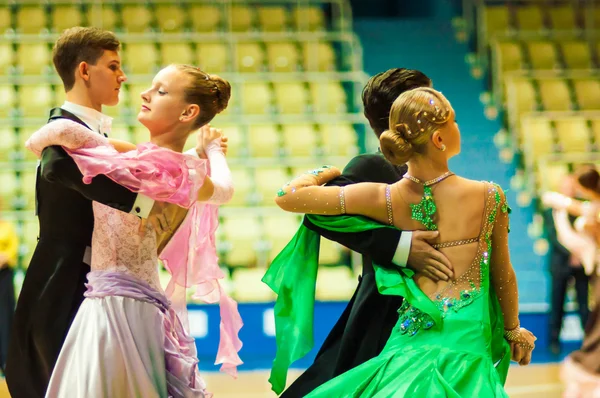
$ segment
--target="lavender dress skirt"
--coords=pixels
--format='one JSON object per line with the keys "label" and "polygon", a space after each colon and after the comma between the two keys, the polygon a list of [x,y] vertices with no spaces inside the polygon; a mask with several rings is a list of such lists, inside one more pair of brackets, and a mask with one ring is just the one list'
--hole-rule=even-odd
{"label": "lavender dress skirt", "polygon": [[194,340],[185,331],[164,295],[140,279],[124,273],[92,271],[89,275],[86,296],[72,324],[51,377],[46,397],[74,398],[167,397],[210,397],[199,374]]}

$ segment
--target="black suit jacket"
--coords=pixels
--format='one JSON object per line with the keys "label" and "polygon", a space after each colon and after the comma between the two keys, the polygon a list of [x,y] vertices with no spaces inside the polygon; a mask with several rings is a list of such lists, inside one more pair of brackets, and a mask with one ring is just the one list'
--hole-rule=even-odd
{"label": "black suit jacket", "polygon": [[[27,271],[16,309],[7,362],[6,377],[9,390],[13,398],[32,398],[44,396],[55,363],[69,328],[84,297],[86,277],[91,268],[83,260],[86,247],[90,246],[94,223],[92,201],[96,201],[126,212],[131,211],[137,195],[104,176],[96,176],[90,184],[83,184],[82,175],[72,158],[59,146],[51,146],[43,151],[40,165],[37,170],[36,187],[36,202],[40,231],[37,245]],[[60,108],[51,110],[49,122],[59,118],[69,119],[86,126],[83,122],[72,114]]]}
{"label": "black suit jacket", "polygon": [[[290,398],[303,397],[322,384],[378,355],[385,345],[398,318],[397,311],[403,301],[400,297],[379,295],[375,281],[372,260],[381,266],[394,267],[392,260],[402,232],[388,228],[384,228],[358,233],[341,233],[329,231],[315,226],[305,216],[303,224],[326,238],[337,242],[363,255],[363,268],[357,289],[340,318],[326,339],[317,355],[314,363],[283,393],[281,397]],[[406,166],[396,167],[389,163],[381,153],[358,155],[345,168],[342,175],[332,181],[327,185],[342,186],[363,182],[375,182],[391,184],[397,182],[406,171]]]}
{"label": "black suit jacket", "polygon": [[[549,268],[552,275],[559,276],[570,275],[573,269],[569,264],[571,254],[568,249],[563,246],[558,240],[552,209],[546,209],[543,213],[544,225],[547,232],[547,239],[549,243],[549,249],[550,253],[549,258]],[[576,217],[569,215],[569,219],[572,225],[576,218]]]}

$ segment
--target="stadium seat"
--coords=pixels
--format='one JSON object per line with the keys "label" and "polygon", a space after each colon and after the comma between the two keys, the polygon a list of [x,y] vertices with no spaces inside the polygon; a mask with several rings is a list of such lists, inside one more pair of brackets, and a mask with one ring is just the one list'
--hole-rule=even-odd
{"label": "stadium seat", "polygon": [[42,42],[35,43],[20,43],[17,50],[17,64],[19,72],[25,75],[38,75],[47,73],[51,62],[51,53],[46,43]]}
{"label": "stadium seat", "polygon": [[261,280],[265,273],[265,269],[259,268],[245,269],[244,267],[234,270],[232,278],[233,290],[232,297],[241,302],[268,302],[274,300],[275,296],[274,292],[265,284]]}
{"label": "stadium seat", "polygon": [[14,109],[17,105],[17,93],[12,85],[4,84],[0,84],[0,118],[6,118],[12,115]]}
{"label": "stadium seat", "polygon": [[549,190],[558,191],[564,177],[569,174],[566,164],[562,163],[556,164],[545,164],[540,166],[537,172],[537,181],[538,185],[542,190],[547,191]]}
{"label": "stadium seat", "polygon": [[11,43],[2,42],[4,43],[0,43],[0,76],[5,75],[10,73],[12,68],[14,64],[14,52]]}
{"label": "stadium seat", "polygon": [[298,68],[299,58],[296,46],[293,42],[283,42],[279,43],[267,43],[267,61],[271,72],[295,72]]}
{"label": "stadium seat", "polygon": [[522,48],[520,43],[515,41],[511,41],[507,42],[498,42],[496,52],[501,73],[517,70],[523,69],[523,59]]}
{"label": "stadium seat", "polygon": [[118,27],[119,17],[114,6],[107,4],[102,5],[96,4],[86,4],[85,18],[88,26],[92,26],[111,31],[116,31]]}
{"label": "stadium seat", "polygon": [[0,10],[0,34],[2,34],[6,32],[10,29],[12,29],[12,23],[11,12],[9,7],[1,7]]}
{"label": "stadium seat", "polygon": [[335,55],[330,43],[324,42],[307,42],[303,44],[303,64],[306,71],[331,71],[335,69]]}
{"label": "stadium seat", "polygon": [[303,7],[295,7],[292,12],[292,16],[294,24],[296,30],[301,31],[319,31],[326,30],[324,13],[322,9],[318,7]]}
{"label": "stadium seat", "polygon": [[[114,121],[110,131],[109,136],[111,138],[125,141],[130,142],[137,145],[145,141],[135,141],[131,138],[133,138],[129,128],[118,121]],[[146,143],[149,137],[145,140]],[[117,123],[117,125],[114,124]]]}
{"label": "stadium seat", "polygon": [[323,143],[323,149],[326,155],[333,156],[352,156],[356,154],[358,150],[357,145],[357,136],[355,131],[351,124],[343,123],[338,123],[334,124],[327,124],[321,125],[321,135]]}
{"label": "stadium seat", "polygon": [[524,151],[526,158],[526,163],[532,166],[539,157],[539,156],[554,152],[554,146],[553,148],[554,141],[552,127],[549,120],[545,118],[539,118],[530,117],[522,119],[521,130],[523,132],[524,146]]}
{"label": "stadium seat", "polygon": [[531,81],[526,78],[514,78],[507,80],[506,89],[506,96],[509,106],[509,112],[513,113],[516,121],[522,113],[534,111],[537,107],[535,90]]}
{"label": "stadium seat", "polygon": [[208,73],[217,73],[227,71],[229,70],[228,66],[231,63],[227,46],[225,44],[215,43],[200,43],[197,48],[197,56],[196,65]]}
{"label": "stadium seat", "polygon": [[[228,151],[227,156],[230,158],[234,158],[243,157],[247,155],[247,143],[245,135],[242,130],[242,126],[236,125],[223,125],[216,119],[211,122],[211,126],[222,129],[224,134],[228,139]],[[189,141],[193,141],[195,144],[195,137],[190,136]]]}
{"label": "stadium seat", "polygon": [[52,28],[54,32],[60,33],[69,28],[76,26],[83,26],[83,16],[80,9],[80,6],[73,4],[74,5],[57,4],[53,6],[52,15]]}
{"label": "stadium seat", "polygon": [[570,118],[566,119],[555,120],[555,128],[559,144],[563,152],[587,152],[591,150],[591,146],[590,137],[587,124],[585,118]]}
{"label": "stadium seat", "polygon": [[256,188],[258,196],[257,198],[260,204],[264,206],[274,206],[274,199],[279,189],[291,180],[290,176],[284,168],[278,167],[261,167],[256,169],[255,174],[256,175],[255,179],[257,186]]}
{"label": "stadium seat", "polygon": [[37,34],[47,29],[47,24],[46,15],[44,7],[37,5],[25,5],[17,7],[16,20],[17,24],[16,29],[18,33],[27,34]]}
{"label": "stadium seat", "polygon": [[285,8],[276,6],[263,6],[258,8],[258,20],[260,29],[267,32],[272,32],[285,31],[287,24],[287,13]]}
{"label": "stadium seat", "polygon": [[25,201],[25,209],[34,209],[35,207],[36,178],[36,166],[34,165],[21,171],[19,180],[22,194]]}
{"label": "stadium seat", "polygon": [[497,6],[488,6],[484,7],[485,32],[487,40],[491,40],[499,33],[506,32],[509,28],[509,23],[510,19],[509,16],[508,7],[504,5]]}
{"label": "stadium seat", "polygon": [[269,264],[280,253],[294,236],[301,224],[301,220],[298,215],[290,213],[286,213],[282,211],[274,210],[272,214],[263,218],[263,226],[265,237],[269,243],[270,250],[267,259]]}
{"label": "stadium seat", "polygon": [[250,125],[248,132],[248,148],[252,157],[278,157],[281,146],[280,144],[281,140],[279,132],[275,124],[265,124],[261,125]]}
{"label": "stadium seat", "polygon": [[596,119],[591,120],[591,132],[593,136],[593,139],[596,145],[598,151],[600,148],[600,118],[596,118]]}
{"label": "stadium seat", "polygon": [[217,6],[191,4],[187,12],[194,30],[200,32],[212,32],[217,30],[222,21],[222,14],[220,10]]}
{"label": "stadium seat", "polygon": [[131,43],[125,43],[123,55],[123,68],[130,74],[152,74],[157,73],[159,61],[158,52],[155,44],[150,42],[146,43],[141,43],[133,42]]}
{"label": "stadium seat", "polygon": [[286,155],[294,157],[311,157],[316,155],[318,144],[318,134],[313,125],[309,124],[292,124],[283,126],[283,141]]}
{"label": "stadium seat", "polygon": [[561,79],[544,79],[539,81],[539,86],[542,105],[546,111],[555,111],[570,110],[572,106],[569,88],[566,81]]}
{"label": "stadium seat", "polygon": [[538,31],[544,29],[544,22],[542,14],[542,9],[538,6],[521,6],[516,7],[516,16],[518,28],[521,31]]}
{"label": "stadium seat", "polygon": [[581,109],[586,110],[600,110],[600,81],[595,79],[575,79],[574,82],[575,92],[578,104]]}
{"label": "stadium seat", "polygon": [[589,43],[585,41],[567,41],[562,43],[563,58],[567,67],[570,69],[587,69],[592,68],[592,63]]}
{"label": "stadium seat", "polygon": [[44,119],[48,117],[48,111],[53,101],[53,93],[50,85],[40,84],[42,85],[21,85],[19,92],[19,102],[21,115],[26,118],[37,118]]}
{"label": "stadium seat", "polygon": [[17,195],[17,178],[14,170],[10,169],[2,169],[0,172],[0,197],[3,203],[4,203],[9,207]]}
{"label": "stadium seat", "polygon": [[122,16],[123,26],[127,33],[140,33],[148,31],[152,28],[153,18],[151,10],[145,5],[127,4],[122,4]]}
{"label": "stadium seat", "polygon": [[243,266],[248,267],[255,266],[257,261],[257,248],[259,244],[261,233],[261,226],[257,216],[250,214],[236,214],[235,216],[229,217],[222,223],[224,237],[231,246],[225,257],[226,261],[229,266]]}
{"label": "stadium seat", "polygon": [[161,66],[164,67],[170,64],[187,64],[194,65],[194,53],[192,48],[189,43],[162,43],[161,48]]}
{"label": "stadium seat", "polygon": [[320,267],[318,271],[316,289],[315,293],[317,300],[328,301],[347,301],[351,296],[356,288],[357,282],[349,268],[344,266],[338,266],[336,267]]}
{"label": "stadium seat", "polygon": [[231,168],[233,183],[234,181],[234,194],[232,200],[228,204],[232,206],[244,206],[249,203],[255,187],[255,183],[251,173],[252,169],[242,168],[232,166]]}
{"label": "stadium seat", "polygon": [[155,13],[158,26],[162,32],[178,32],[183,31],[185,24],[185,14],[183,9],[179,6],[175,4],[158,4],[155,9]]}
{"label": "stadium seat", "polygon": [[336,265],[340,263],[340,245],[335,242],[322,237],[321,238],[319,258],[319,264],[330,265]]}
{"label": "stadium seat", "polygon": [[242,32],[249,31],[253,27],[254,21],[254,15],[253,8],[246,6],[232,6],[226,9],[226,19],[230,25],[230,30],[234,32]]}
{"label": "stadium seat", "polygon": [[535,70],[552,70],[558,67],[556,47],[554,42],[546,41],[532,41],[527,43],[531,65],[531,68]]}
{"label": "stadium seat", "polygon": [[17,141],[18,138],[14,128],[4,123],[0,127],[0,158],[4,161],[10,161],[12,156],[16,149],[23,146],[23,144]]}
{"label": "stadium seat", "polygon": [[259,43],[239,43],[236,47],[236,60],[237,70],[241,72],[258,72],[263,70],[265,58],[264,52]]}
{"label": "stadium seat", "polygon": [[242,85],[242,109],[244,114],[265,114],[270,111],[272,100],[272,93],[267,83],[246,83]]}
{"label": "stadium seat", "polygon": [[569,31],[575,29],[576,25],[576,21],[574,9],[573,5],[567,5],[565,6],[553,6],[548,8],[548,12],[552,29],[555,30],[562,30]]}
{"label": "stadium seat", "polygon": [[340,82],[328,81],[330,82],[318,83],[311,83],[310,87],[313,111],[319,113],[342,113],[347,112],[346,94]]}
{"label": "stadium seat", "polygon": [[151,87],[151,80],[146,83],[125,83],[125,90],[121,90],[122,94],[124,92],[127,94],[128,104],[127,104],[133,114],[133,115],[137,115],[141,109],[142,101],[141,94],[147,90]]}
{"label": "stadium seat", "polygon": [[278,111],[283,114],[299,114],[307,112],[308,98],[308,94],[303,82],[284,82],[274,84],[275,95]]}

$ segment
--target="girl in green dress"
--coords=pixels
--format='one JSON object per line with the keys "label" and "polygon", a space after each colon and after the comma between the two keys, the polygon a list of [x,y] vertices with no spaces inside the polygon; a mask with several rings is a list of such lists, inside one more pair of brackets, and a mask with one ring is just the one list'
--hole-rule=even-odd
{"label": "girl in green dress", "polygon": [[[321,386],[312,392],[308,397],[508,397],[503,387],[511,356],[523,366],[530,362],[535,339],[532,333],[520,327],[518,312],[518,288],[508,249],[509,210],[503,190],[496,184],[465,179],[454,174],[448,169],[448,159],[460,153],[460,134],[451,105],[441,93],[429,88],[418,88],[400,95],[391,109],[389,129],[380,138],[381,151],[392,164],[408,164],[408,172],[401,181],[391,185],[364,183],[340,187],[320,186],[340,174],[338,168],[326,167],[308,173],[285,185],[277,194],[276,203],[285,211],[323,215],[352,214],[366,216],[357,222],[355,217],[340,217],[332,228],[349,231],[373,228],[376,222],[403,230],[439,230],[439,241],[433,246],[444,252],[454,266],[455,278],[449,281],[435,281],[402,267],[394,271],[376,266],[377,285],[381,294],[398,295],[404,298],[397,325],[380,355]],[[276,258],[276,267],[271,267],[264,280],[272,286],[285,283],[285,275],[293,273],[280,267]],[[275,310],[280,326],[287,316],[294,323],[297,316],[292,311]],[[299,297],[280,288],[281,301],[292,302]],[[278,349],[295,335],[286,332],[286,337],[278,338]],[[298,238],[298,233],[294,247],[299,251]],[[305,271],[304,276],[310,279],[311,272]]]}

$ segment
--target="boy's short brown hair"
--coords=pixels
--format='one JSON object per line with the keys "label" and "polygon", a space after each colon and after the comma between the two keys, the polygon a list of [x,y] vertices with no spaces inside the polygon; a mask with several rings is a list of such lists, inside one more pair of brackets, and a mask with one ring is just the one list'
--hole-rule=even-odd
{"label": "boy's short brown hair", "polygon": [[92,27],[74,27],[64,31],[55,43],[53,50],[53,61],[55,68],[62,80],[64,87],[67,92],[73,88],[75,81],[75,69],[82,61],[94,65],[103,54],[105,50],[112,51],[118,51],[120,47],[120,43],[116,36],[112,32]]}

